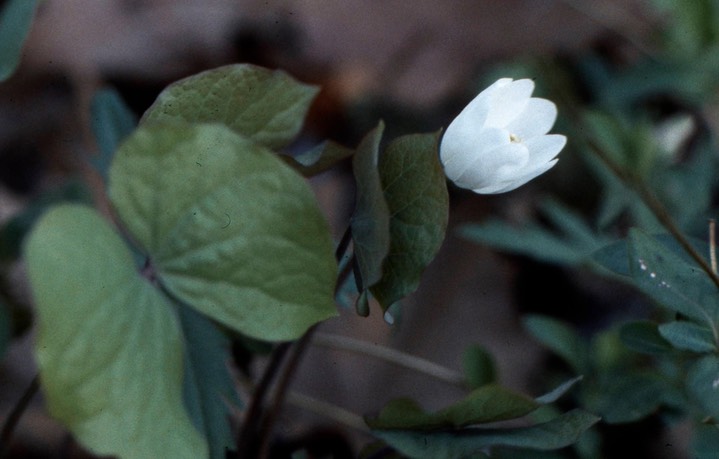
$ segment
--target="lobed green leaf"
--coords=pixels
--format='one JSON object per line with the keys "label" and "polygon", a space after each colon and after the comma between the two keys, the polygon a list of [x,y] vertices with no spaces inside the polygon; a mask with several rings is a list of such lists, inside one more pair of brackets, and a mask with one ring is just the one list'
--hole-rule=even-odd
{"label": "lobed green leaf", "polygon": [[269,150],[238,135],[221,125],[155,124],[141,126],[120,148],[110,171],[109,195],[122,221],[147,255],[160,283],[177,299],[232,328],[255,338],[272,341],[296,339],[315,323],[335,315],[333,292],[336,273],[332,242],[326,222],[307,183]]}
{"label": "lobed green leaf", "polygon": [[208,451],[206,441],[193,426],[183,406],[182,396],[183,362],[182,338],[177,316],[164,296],[136,271],[132,257],[122,240],[96,212],[87,207],[76,205],[60,205],[44,215],[30,234],[25,249],[25,257],[38,317],[38,331],[35,349],[42,386],[50,413],[70,429],[80,442],[97,454],[134,458],[161,457],[207,458]]}
{"label": "lobed green leaf", "polygon": [[161,121],[181,121],[191,123],[219,123],[260,144],[272,149],[280,149],[288,145],[299,133],[310,105],[318,91],[316,87],[300,83],[282,71],[274,71],[248,64],[234,64],[202,72],[178,81],[167,87],[142,117],[141,123]]}

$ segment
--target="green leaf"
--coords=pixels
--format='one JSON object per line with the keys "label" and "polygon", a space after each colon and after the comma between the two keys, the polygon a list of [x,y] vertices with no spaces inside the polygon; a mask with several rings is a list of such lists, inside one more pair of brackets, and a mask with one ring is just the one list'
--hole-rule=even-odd
{"label": "green leaf", "polygon": [[690,393],[703,409],[705,415],[715,418],[719,418],[719,375],[717,369],[719,369],[719,358],[713,355],[709,355],[698,360],[690,370],[687,376],[687,386]]}
{"label": "green leaf", "polygon": [[463,358],[463,366],[465,377],[469,386],[473,388],[478,388],[482,386],[496,382],[497,378],[497,374],[496,365],[491,354],[479,345],[471,345],[464,351]]}
{"label": "green leaf", "polygon": [[40,0],[7,0],[0,11],[0,82],[7,80],[12,74],[18,66],[22,53],[22,49],[30,29],[35,12]]}
{"label": "green leaf", "polygon": [[141,123],[160,121],[182,121],[190,123],[221,123],[253,141],[272,149],[280,149],[288,145],[299,133],[310,105],[318,91],[316,87],[300,83],[282,71],[274,71],[248,64],[234,64],[202,72],[176,82],[167,87],[142,117]]}
{"label": "green leaf", "polygon": [[670,323],[659,325],[658,330],[662,337],[678,349],[696,352],[700,353],[713,352],[717,351],[716,339],[711,329],[691,322],[683,321],[675,321]]}
{"label": "green leaf", "polygon": [[488,385],[474,390],[464,399],[457,403],[435,413],[425,413],[414,401],[405,398],[393,400],[387,404],[376,418],[369,418],[365,420],[371,429],[414,429],[425,430],[438,428],[457,427],[513,419],[527,415],[539,407],[539,403],[523,395],[515,393],[496,385]]}
{"label": "green leaf", "polygon": [[599,399],[596,404],[595,409],[605,422],[614,424],[621,423],[635,422],[655,412],[663,402],[663,396],[667,389],[666,383],[655,375],[630,373],[626,371],[620,374],[609,375],[601,386]]}
{"label": "green leaf", "polygon": [[373,434],[383,440],[402,453],[410,457],[420,459],[430,459],[441,458],[446,459],[463,458],[494,446],[504,446],[545,450],[559,449],[575,443],[583,432],[599,421],[598,417],[579,410],[574,410],[548,422],[527,427],[487,429],[479,428],[471,428],[451,431],[443,430],[426,432],[405,430],[374,430]]}
{"label": "green leaf", "polygon": [[390,237],[389,209],[382,190],[381,180],[378,169],[379,146],[385,126],[381,121],[378,126],[364,137],[357,149],[353,159],[353,170],[357,188],[355,209],[351,221],[351,229],[355,255],[357,263],[356,276],[358,280],[358,290],[363,291],[376,283],[382,278],[382,264],[389,251]]}
{"label": "green leaf", "polygon": [[148,125],[139,128],[120,148],[110,171],[109,196],[126,227],[150,258],[150,265],[162,285],[181,301],[234,329],[253,337],[271,341],[296,339],[314,324],[336,314],[333,295],[336,272],[332,242],[326,222],[307,183],[270,151],[238,135],[221,125]]}
{"label": "green leaf", "polygon": [[554,389],[547,393],[535,399],[538,403],[545,404],[550,404],[555,402],[558,400],[568,392],[579,382],[584,378],[583,374],[578,376],[570,379],[561,384]]}
{"label": "green leaf", "polygon": [[92,129],[100,151],[100,155],[92,161],[96,169],[105,180],[114,154],[120,144],[135,128],[137,124],[137,119],[124,102],[117,91],[107,88],[99,90],[94,96],[91,105],[91,117]]}
{"label": "green leaf", "polygon": [[691,459],[715,459],[718,451],[719,451],[719,427],[715,424],[699,424],[694,427],[694,437],[692,442],[691,455]]}
{"label": "green leaf", "polygon": [[620,338],[623,344],[630,349],[642,353],[652,355],[661,355],[672,351],[672,347],[660,333],[657,324],[647,321],[637,321],[623,325],[620,330]]}
{"label": "green leaf", "polygon": [[688,263],[682,258],[666,248],[655,239],[636,229],[631,229],[629,237],[629,261],[631,274],[637,287],[661,305],[668,309],[705,323],[711,326],[719,317],[719,298],[716,287],[705,273],[697,266]]}
{"label": "green leaf", "polygon": [[225,459],[227,451],[236,450],[234,435],[230,426],[230,405],[240,403],[234,382],[229,372],[228,364],[231,359],[230,352],[230,339],[207,318],[185,305],[176,304],[185,340],[185,371],[183,396],[191,418],[196,428],[204,433],[210,448],[210,459]]}
{"label": "green leaf", "polygon": [[438,132],[433,134],[420,134],[403,136],[390,143],[380,158],[379,167],[383,190],[390,212],[390,250],[382,265],[382,280],[369,288],[384,310],[417,289],[423,271],[433,259],[443,242],[447,227],[449,202],[446,180],[437,152],[439,136]]}
{"label": "green leaf", "polygon": [[559,320],[544,316],[538,315],[526,315],[523,320],[524,327],[532,336],[567,362],[574,371],[578,374],[582,374],[586,373],[586,362],[588,354],[587,345],[576,332],[572,329],[570,325]]}
{"label": "green leaf", "polygon": [[280,157],[284,160],[299,173],[306,177],[311,177],[321,173],[329,169],[338,163],[348,158],[354,154],[354,150],[331,141],[326,141],[311,149],[297,156],[281,155]]}
{"label": "green leaf", "polygon": [[132,256],[120,238],[96,212],[84,206],[62,205],[51,210],[40,220],[28,239],[24,252],[38,316],[38,334],[35,349],[42,385],[50,413],[68,427],[80,442],[97,454],[130,458],[163,457],[207,457],[207,445],[192,424],[182,404],[183,355],[180,326],[176,315],[168,301],[134,269]]}

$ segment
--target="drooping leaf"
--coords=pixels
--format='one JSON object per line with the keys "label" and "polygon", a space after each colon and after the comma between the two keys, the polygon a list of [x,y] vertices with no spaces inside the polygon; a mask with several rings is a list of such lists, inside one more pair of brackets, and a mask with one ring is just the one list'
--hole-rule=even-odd
{"label": "drooping leaf", "polygon": [[230,357],[230,340],[221,330],[206,317],[184,305],[176,304],[185,342],[185,358],[184,399],[190,416],[196,428],[205,434],[210,450],[210,459],[225,459],[227,451],[236,449],[235,441],[230,424],[230,406],[240,404],[236,388],[228,368]]}
{"label": "drooping leaf", "polygon": [[692,366],[686,378],[688,391],[704,410],[704,414],[713,418],[719,418],[719,376],[716,371],[719,367],[719,358],[714,355],[710,355],[700,359]]}
{"label": "drooping leaf", "polygon": [[80,442],[96,453],[127,458],[170,457],[207,458],[207,444],[192,424],[184,408],[182,399],[183,355],[180,326],[176,315],[167,299],[135,270],[132,256],[120,238],[100,216],[88,207],[62,204],[42,217],[28,239],[25,250],[29,276],[38,316],[38,335],[35,349],[42,386],[50,413],[68,427]]}
{"label": "drooping leaf", "polygon": [[110,171],[109,196],[126,227],[147,254],[160,282],[181,301],[238,331],[262,340],[288,340],[298,338],[312,325],[336,314],[333,297],[336,268],[329,229],[307,183],[270,151],[234,133],[221,125],[167,125],[149,124],[139,128],[120,148]]}
{"label": "drooping leaf", "polygon": [[484,449],[496,446],[504,446],[545,450],[559,449],[576,442],[582,433],[599,421],[597,417],[580,410],[573,410],[551,421],[527,427],[487,429],[481,428],[471,428],[456,430],[419,431],[405,430],[374,430],[373,434],[383,440],[402,453],[410,457],[420,459],[430,459],[441,458],[445,459],[464,458],[480,452]]}
{"label": "drooping leaf", "polygon": [[629,232],[629,261],[631,274],[637,287],[661,305],[670,310],[677,312],[709,325],[714,323],[719,317],[719,297],[717,288],[703,271],[698,266],[688,263],[682,258],[666,248],[655,239],[638,230],[634,229]]}
{"label": "drooping leaf", "polygon": [[373,429],[421,429],[426,430],[451,427],[460,427],[517,418],[524,416],[537,409],[541,405],[529,397],[510,391],[497,385],[486,385],[473,391],[461,401],[435,413],[427,413],[413,401],[409,399],[397,399],[388,403],[376,418],[366,418],[369,427]]}
{"label": "drooping leaf", "polygon": [[40,0],[7,0],[0,10],[0,82],[7,80],[13,73],[18,66],[22,53],[22,49],[30,29],[35,12]]}
{"label": "drooping leaf", "polygon": [[623,344],[634,351],[652,355],[658,355],[665,354],[672,351],[671,345],[660,333],[657,324],[647,321],[635,321],[623,325],[620,330],[620,338]]}
{"label": "drooping leaf", "polygon": [[96,169],[106,181],[107,176],[114,153],[122,141],[133,131],[137,124],[137,119],[124,102],[116,90],[109,88],[99,90],[94,96],[91,105],[91,120],[93,132],[101,154],[92,161]]}
{"label": "drooping leaf", "polygon": [[250,64],[234,64],[202,72],[176,82],[167,87],[142,117],[141,123],[160,121],[182,121],[190,123],[221,123],[260,144],[272,149],[280,149],[289,144],[299,132],[310,104],[318,91],[316,87],[300,83],[282,71],[273,71]]}
{"label": "drooping leaf", "polygon": [[338,163],[348,158],[353,155],[354,151],[335,142],[331,141],[326,141],[307,151],[299,155],[294,157],[286,155],[280,157],[305,177],[311,177],[321,173],[329,169]]}
{"label": "drooping leaf", "polygon": [[384,195],[390,212],[390,250],[382,265],[382,280],[369,288],[384,310],[417,289],[423,271],[436,255],[444,239],[447,227],[449,202],[446,180],[437,152],[439,136],[438,132],[433,134],[420,134],[403,136],[391,142],[380,157],[379,167]]}
{"label": "drooping leaf", "polygon": [[717,348],[716,338],[712,330],[705,326],[686,321],[674,321],[669,323],[660,325],[658,329],[659,334],[676,348],[678,349],[696,352],[700,353],[715,352]]}
{"label": "drooping leaf", "polygon": [[538,315],[526,315],[523,320],[524,328],[535,338],[566,361],[578,375],[586,373],[587,358],[588,352],[587,345],[570,325],[559,320],[544,316]]}
{"label": "drooping leaf", "polygon": [[357,267],[356,273],[359,290],[364,291],[379,281],[382,276],[382,264],[389,251],[390,238],[389,209],[382,190],[381,180],[378,169],[379,146],[385,126],[381,121],[378,126],[364,137],[357,149],[353,159],[353,170],[357,188],[355,209],[351,221],[351,228]]}

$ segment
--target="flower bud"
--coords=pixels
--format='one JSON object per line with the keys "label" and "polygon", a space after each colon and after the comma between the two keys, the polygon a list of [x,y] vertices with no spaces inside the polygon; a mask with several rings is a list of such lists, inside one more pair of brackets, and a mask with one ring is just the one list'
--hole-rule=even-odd
{"label": "flower bud", "polygon": [[484,90],[454,119],[445,132],[440,145],[440,157],[446,176],[458,186],[482,194],[493,194],[511,191],[550,169],[559,160],[555,158],[566,143],[566,136],[548,133],[555,121],[557,114],[556,105],[549,100],[531,97],[534,87],[533,80],[523,79],[514,81],[509,78],[502,78]]}

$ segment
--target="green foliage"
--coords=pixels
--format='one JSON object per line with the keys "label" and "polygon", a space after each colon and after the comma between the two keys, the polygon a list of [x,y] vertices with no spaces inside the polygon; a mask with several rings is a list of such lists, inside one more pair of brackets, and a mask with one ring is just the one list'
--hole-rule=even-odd
{"label": "green foliage", "polygon": [[659,325],[658,330],[662,337],[666,339],[675,349],[685,350],[700,353],[717,352],[717,338],[708,327],[699,325],[688,321],[674,321],[665,324]]}
{"label": "green foliage", "polygon": [[25,256],[39,320],[36,353],[43,388],[50,413],[68,427],[81,442],[98,454],[110,454],[125,457],[206,457],[207,443],[193,426],[184,409],[182,400],[183,354],[182,337],[177,317],[169,301],[135,270],[132,257],[122,240],[96,212],[83,206],[66,205],[56,207],[41,218],[26,242]]}
{"label": "green foliage", "polygon": [[120,144],[135,128],[137,124],[136,117],[125,104],[118,93],[112,89],[102,89],[94,95],[91,106],[91,119],[93,132],[101,154],[92,163],[103,178],[107,181],[107,175],[115,152]]}
{"label": "green foliage", "polygon": [[305,177],[311,177],[327,170],[339,162],[352,156],[355,152],[351,149],[343,146],[331,141],[326,141],[311,149],[301,154],[294,157],[286,155],[281,156],[287,163]]}
{"label": "green foliage", "polygon": [[0,82],[7,80],[13,73],[17,67],[21,58],[22,48],[29,32],[35,12],[41,0],[9,0],[4,3],[0,9]]}
{"label": "green foliage", "polygon": [[633,351],[651,355],[661,355],[672,351],[672,346],[663,336],[660,332],[657,324],[649,321],[635,321],[622,326],[620,330],[620,339],[625,346]]}
{"label": "green foliage", "polygon": [[9,343],[12,336],[12,322],[8,307],[0,298],[0,359],[2,358]]}
{"label": "green foliage", "polygon": [[497,371],[495,362],[491,354],[483,348],[477,345],[473,345],[465,349],[462,360],[465,377],[469,386],[474,389],[478,388],[485,385],[497,382]]}
{"label": "green foliage", "polygon": [[430,459],[439,458],[451,459],[456,458],[472,457],[487,448],[502,446],[543,450],[559,449],[576,442],[582,433],[598,422],[599,418],[579,410],[573,410],[550,421],[527,427],[511,428],[474,428],[458,430],[442,430],[427,432],[404,430],[377,430],[372,432],[407,456],[419,459],[426,458]]}
{"label": "green foliage", "polygon": [[566,363],[578,374],[582,374],[586,372],[586,365],[588,354],[587,345],[571,327],[571,326],[556,319],[538,315],[528,315],[523,318],[524,325],[528,332],[544,345],[563,358]]}
{"label": "green foliage", "polygon": [[308,185],[273,153],[219,125],[155,124],[142,126],[126,141],[118,152],[110,172],[109,195],[119,215],[134,239],[148,256],[162,286],[173,296],[232,328],[253,337],[272,341],[294,339],[302,335],[311,325],[334,315],[333,289],[336,270],[328,228]]}
{"label": "green foliage", "polygon": [[357,188],[355,209],[351,221],[351,228],[355,255],[357,264],[356,275],[358,279],[358,290],[363,291],[377,283],[382,277],[382,264],[389,251],[390,243],[390,215],[387,203],[382,192],[382,185],[378,168],[379,148],[384,126],[381,122],[376,128],[366,135],[358,147],[353,159],[353,170]]}
{"label": "green foliage", "polygon": [[403,136],[391,142],[380,157],[379,166],[383,192],[389,211],[390,248],[382,264],[382,279],[370,287],[371,292],[385,310],[417,288],[424,269],[435,256],[443,242],[447,227],[449,203],[445,177],[437,155],[439,133]]}
{"label": "green foliage", "polygon": [[221,123],[257,143],[272,149],[279,149],[288,145],[300,131],[306,112],[319,89],[298,82],[282,71],[274,71],[248,64],[236,64],[205,71],[176,82],[167,87],[142,117],[141,123],[164,121],[182,121],[192,123]]}
{"label": "green foliage", "polygon": [[235,384],[228,370],[230,341],[226,335],[207,318],[184,305],[176,304],[179,318],[185,339],[185,371],[183,393],[186,407],[195,427],[204,434],[209,446],[211,459],[226,459],[226,452],[235,449],[235,439],[229,423],[230,414],[229,405],[240,405],[236,392]]}

